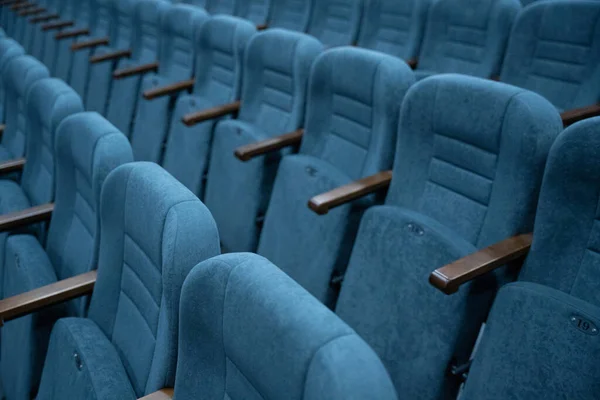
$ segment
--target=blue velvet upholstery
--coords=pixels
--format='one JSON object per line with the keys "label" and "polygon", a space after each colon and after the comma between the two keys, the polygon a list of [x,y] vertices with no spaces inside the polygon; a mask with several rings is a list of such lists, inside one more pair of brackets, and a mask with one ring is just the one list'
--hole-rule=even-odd
{"label": "blue velvet upholstery", "polygon": [[[152,1],[139,5],[140,0],[112,0],[109,42],[108,46],[100,46],[94,49],[93,55],[98,56],[114,52],[114,51],[131,49],[134,29],[141,29],[141,21],[135,17],[137,13],[142,13],[145,8],[153,3]],[[117,63],[116,61],[106,61],[100,63],[90,64],[89,67],[86,97],[83,99],[87,110],[94,111],[104,115],[107,107],[112,83],[112,73]]]}
{"label": "blue velvet upholstery", "polygon": [[24,49],[14,40],[3,36],[0,40],[0,122],[5,123],[7,116],[7,102],[5,85],[4,81],[4,77],[6,73],[5,69],[9,62],[13,59],[24,54]]}
{"label": "blue velvet upholstery", "polygon": [[278,0],[248,0],[240,1],[238,0],[235,11],[235,15],[248,20],[257,25],[266,24],[269,14],[270,8],[272,2]]}
{"label": "blue velvet upholstery", "polygon": [[418,61],[417,72],[417,78],[423,78],[435,73],[459,73],[488,78],[499,75],[509,35],[514,21],[521,8],[519,0],[440,0],[432,3],[428,17],[427,26]]}
{"label": "blue velvet upholstery", "polygon": [[[73,53],[70,48],[73,43],[78,39],[71,38],[69,39],[63,39],[59,41],[53,39],[51,46],[56,46],[56,59],[54,65],[53,77],[54,76],[67,82],[71,83],[71,77],[73,58]],[[74,10],[73,18],[75,23],[73,27],[68,29],[68,31],[80,29],[84,29],[94,27],[95,21],[92,13],[94,10],[94,4],[96,0],[70,0],[73,4],[72,6]]]}
{"label": "blue velvet upholstery", "polygon": [[[131,163],[115,169],[107,179],[102,191],[100,213],[100,243],[97,279],[87,319],[60,320],[53,332],[44,368],[38,400],[71,398],[87,391],[94,391],[93,399],[133,399],[165,387],[174,387],[176,365],[180,291],[185,278],[195,265],[219,253],[219,240],[215,223],[205,206],[188,190],[157,165],[152,163]],[[66,363],[65,352],[78,354],[83,363]],[[87,344],[90,340],[106,348],[107,358]],[[101,382],[118,387],[118,392],[107,391]]]}
{"label": "blue velvet upholstery", "polygon": [[241,100],[242,105],[237,119],[223,120],[216,125],[212,146],[204,201],[211,211],[219,228],[222,248],[226,251],[255,251],[258,243],[259,230],[257,222],[265,214],[280,158],[289,151],[256,158],[248,162],[242,162],[233,155],[237,147],[297,130],[303,126],[308,78],[313,62],[324,47],[310,35],[272,28],[255,36],[248,45],[244,72]]}
{"label": "blue velvet upholstery", "polygon": [[[4,277],[4,296],[8,297],[26,292],[88,271],[96,268],[99,237],[96,233],[99,220],[98,209],[102,185],[108,174],[119,165],[132,161],[133,157],[128,141],[115,127],[95,113],[80,113],[64,119],[57,130],[56,149],[56,202],[44,249],[34,236],[25,234],[11,235],[6,242]],[[82,315],[82,302],[74,302],[67,305],[56,307],[6,323],[2,329],[1,360],[12,360],[2,363],[1,376],[7,399],[29,399],[29,393],[36,392],[52,326],[58,317],[65,315]]]}
{"label": "blue velvet upholstery", "polygon": [[266,259],[248,252],[215,257],[196,266],[185,281],[182,292],[179,355],[175,394],[176,399],[305,399],[373,399],[384,400],[397,398],[387,372],[371,348],[350,328],[323,305]]}
{"label": "blue velvet upholstery", "polygon": [[590,105],[600,102],[600,93],[597,88],[600,82],[600,1],[589,1],[550,0],[537,2],[525,8],[516,21],[509,42],[501,74],[502,81],[534,91],[544,96],[561,111]]}
{"label": "blue velvet upholstery", "polygon": [[[56,75],[57,70],[59,41],[55,40],[55,35],[59,32],[74,29],[70,27],[71,28],[63,28],[59,30],[52,30],[45,32],[40,36],[38,46],[40,46],[38,50],[39,58],[47,67],[53,76],[55,76],[66,81],[69,77]],[[76,22],[79,16],[79,10],[82,6],[80,5],[89,1],[87,0],[81,0],[77,1],[71,0],[61,0],[61,6],[56,13],[60,15],[60,21],[72,21]]]}
{"label": "blue velvet upholstery", "polygon": [[319,0],[314,2],[308,30],[309,33],[321,41],[325,46],[329,47],[351,45],[355,43],[357,39],[361,21],[363,5],[363,0]]}
{"label": "blue velvet upholstery", "polygon": [[347,47],[327,51],[318,57],[313,67],[310,80],[303,139],[299,154],[284,157],[278,171],[259,243],[258,252],[273,262],[319,299],[331,305],[335,293],[330,286],[331,277],[344,270],[362,207],[372,204],[372,200],[344,205],[323,216],[317,215],[307,208],[307,202],[311,197],[391,167],[398,123],[400,106],[405,93],[415,80],[408,66],[398,58],[364,49]]}
{"label": "blue velvet upholstery", "polygon": [[206,4],[205,8],[210,14],[215,15],[222,14],[233,15],[235,11],[236,5],[237,0],[206,0]]}
{"label": "blue velvet upholstery", "polygon": [[[41,28],[46,24],[57,22],[58,20],[54,20],[47,22],[43,22],[39,24],[33,24],[29,23],[29,19],[33,17],[26,16],[28,17],[19,17],[26,20],[26,27],[31,37],[27,43],[27,52],[45,64],[52,73],[53,69],[52,61],[54,61],[54,55],[48,53],[48,58],[46,58],[46,50],[52,51],[52,49],[46,49],[46,44],[56,40],[53,38],[58,30],[52,30],[46,31]],[[50,0],[45,5],[48,14],[53,13],[60,15],[60,22],[68,20],[71,18],[70,7],[67,7],[67,2],[63,0]]]}
{"label": "blue velvet upholstery", "polygon": [[[116,69],[130,68],[135,66],[157,61],[161,31],[161,25],[164,14],[171,7],[167,1],[142,0],[137,3],[133,25],[134,29],[131,44],[132,54],[130,58],[119,60],[115,65]],[[122,132],[129,136],[140,93],[140,87],[142,78],[139,74],[122,79],[112,81],[112,86],[106,112],[107,118]]]}
{"label": "blue velvet upholstery", "polygon": [[446,374],[449,364],[466,362],[480,326],[490,305],[495,283],[493,279],[478,282],[449,297],[428,285],[428,276],[433,270],[484,247],[516,234],[530,231],[546,159],[552,143],[562,128],[560,117],[550,103],[538,95],[521,89],[487,80],[459,75],[440,75],[420,82],[411,88],[402,106],[393,178],[384,206],[374,207],[364,213],[335,311],[371,345],[382,359],[391,375],[397,390],[408,398],[456,398],[457,381]]}
{"label": "blue velvet upholstery", "polygon": [[414,59],[418,56],[425,29],[428,11],[432,0],[407,0],[403,1],[391,0],[365,0],[364,11],[357,44],[358,46],[384,52],[401,58],[405,60]]}
{"label": "blue velvet upholstery", "polygon": [[[597,399],[600,386],[597,378],[600,371],[598,360],[599,349],[598,330],[600,326],[600,308],[557,290],[533,283],[517,282],[508,285],[500,290],[492,309],[484,335],[471,368],[462,399],[468,400],[485,399],[493,400],[516,399],[571,399],[592,400]],[[570,265],[562,265],[568,269]]]}
{"label": "blue velvet upholstery", "polygon": [[[114,9],[116,0],[90,0],[90,6],[88,15],[89,21],[86,27],[90,30],[90,35],[79,36],[75,42],[83,42],[103,37],[110,37],[111,31],[111,24],[114,24],[113,19]],[[72,53],[69,57],[71,61],[71,73],[69,79],[69,83],[74,90],[79,94],[82,99],[86,98],[88,80],[90,66],[89,59],[94,53],[94,49],[86,48]]]}
{"label": "blue velvet upholstery", "polygon": [[26,112],[27,104],[27,95],[33,84],[40,80],[49,76],[49,73],[45,66],[31,56],[19,56],[10,60],[2,71],[3,85],[6,92],[6,127],[2,135],[0,145],[0,160],[5,161],[16,158],[25,156],[27,120]]}
{"label": "blue velvet upholstery", "polygon": [[207,170],[214,126],[218,120],[211,120],[189,127],[182,122],[182,117],[190,112],[207,109],[232,102],[239,99],[242,77],[242,64],[247,43],[256,31],[255,26],[248,21],[233,16],[219,15],[213,17],[199,29],[196,41],[196,53],[195,84],[191,95],[181,95],[176,103],[168,135],[164,158],[162,162],[163,167],[199,197],[201,198],[204,190],[204,176]]}
{"label": "blue velvet upholstery", "polygon": [[[208,20],[208,16],[202,9],[186,5],[176,5],[166,12],[163,20],[159,53],[159,69],[157,73],[148,74],[143,78],[140,91],[140,96],[144,91],[191,78],[194,67],[195,36],[200,27]],[[172,110],[177,96],[171,97],[167,96],[151,100],[147,100],[140,97],[138,103],[130,138],[134,154],[136,160],[159,162],[162,156],[163,149],[170,123]]]}
{"label": "blue velvet upholstery", "polygon": [[268,21],[268,26],[271,27],[293,30],[303,32],[307,32],[311,16],[314,0],[272,0],[271,9]]}

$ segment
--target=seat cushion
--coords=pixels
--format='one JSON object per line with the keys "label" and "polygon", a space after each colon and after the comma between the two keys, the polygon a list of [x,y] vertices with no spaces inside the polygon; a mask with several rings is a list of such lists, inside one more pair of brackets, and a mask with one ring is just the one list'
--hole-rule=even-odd
{"label": "seat cushion", "polygon": [[290,152],[289,148],[279,153],[273,153],[244,162],[235,157],[234,152],[237,147],[267,139],[268,135],[254,125],[237,120],[227,120],[219,123],[216,128],[211,152],[206,191],[204,201],[210,210],[217,223],[219,230],[223,251],[231,252],[255,251],[258,243],[259,227],[257,223],[257,218],[265,214],[277,170],[278,163],[282,155]]}
{"label": "seat cushion", "polygon": [[[54,322],[59,318],[65,315],[66,305],[59,306],[46,309],[39,313],[32,314],[7,322],[2,329],[1,354],[0,359],[11,361],[0,363],[0,374],[8,399],[23,399],[28,398],[31,389],[38,386],[49,337]],[[53,267],[44,250],[35,237],[31,235],[20,234],[11,236],[6,240],[4,280],[4,291],[5,297],[9,297],[26,292],[56,282],[56,277]]]}
{"label": "seat cushion", "polygon": [[97,400],[112,399],[136,399],[135,393],[129,382],[127,375],[116,350],[97,325],[89,319],[73,318],[66,318],[60,320],[56,323],[52,332],[37,400],[70,399],[93,399]]}

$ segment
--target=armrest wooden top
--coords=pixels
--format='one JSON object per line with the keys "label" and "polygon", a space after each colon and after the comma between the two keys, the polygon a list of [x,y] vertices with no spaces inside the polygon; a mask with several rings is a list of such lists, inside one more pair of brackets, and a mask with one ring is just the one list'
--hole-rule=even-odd
{"label": "armrest wooden top", "polygon": [[600,104],[595,104],[589,106],[570,110],[566,111],[561,114],[561,119],[562,117],[564,127],[568,126],[584,119],[591,118],[591,117],[600,116]]}
{"label": "armrest wooden top", "polygon": [[531,246],[533,236],[530,234],[522,234],[504,240],[479,251],[462,258],[431,273],[429,281],[432,285],[446,294],[456,293],[461,285],[504,265],[509,262],[523,258],[527,255]]}
{"label": "armrest wooden top", "polygon": [[80,42],[74,43],[70,46],[72,51],[76,51],[82,49],[94,47],[102,45],[108,45],[109,43],[109,38],[107,37],[103,37],[101,38],[91,39],[91,40]]}
{"label": "armrest wooden top", "polygon": [[3,133],[6,127],[6,125],[4,124],[0,124],[0,136]]}
{"label": "armrest wooden top", "polygon": [[0,6],[4,6],[13,4],[18,2],[21,0],[3,0],[1,1],[0,2]]}
{"label": "armrest wooden top", "polygon": [[52,23],[43,25],[41,30],[45,31],[56,30],[68,27],[74,26],[75,22],[73,21],[59,21]]}
{"label": "armrest wooden top", "polygon": [[92,293],[96,280],[97,275],[96,271],[91,271],[86,273],[70,278],[15,296],[0,300],[0,324],[38,311],[44,308]]}
{"label": "armrest wooden top", "polygon": [[311,199],[308,204],[309,208],[319,215],[324,215],[328,213],[330,209],[350,202],[374,192],[388,187],[392,178],[392,171],[382,171],[376,174],[337,188],[325,193],[316,196]]}
{"label": "armrest wooden top", "polygon": [[37,4],[25,1],[24,2],[20,2],[16,3],[11,6],[11,10],[16,11],[24,9],[30,7],[34,6]]}
{"label": "armrest wooden top", "polygon": [[15,159],[6,161],[0,163],[0,174],[5,174],[22,170],[26,162],[26,158],[19,158]]}
{"label": "armrest wooden top", "polygon": [[30,225],[36,223],[49,220],[51,218],[54,207],[54,203],[45,204],[18,211],[13,212],[6,214],[0,215],[0,232],[12,231],[18,228]]}
{"label": "armrest wooden top", "polygon": [[55,40],[60,40],[68,38],[74,38],[78,36],[90,34],[89,29],[85,28],[81,28],[83,29],[78,29],[70,31],[66,31],[58,32],[55,36]]}
{"label": "armrest wooden top", "polygon": [[234,153],[237,158],[242,161],[248,161],[255,157],[279,150],[286,147],[300,144],[305,129],[298,129],[298,130],[271,138],[267,139],[263,141],[242,146],[236,149]]}
{"label": "armrest wooden top", "polygon": [[150,100],[160,97],[177,94],[182,91],[192,89],[195,83],[195,79],[190,79],[178,82],[165,86],[152,89],[145,91],[143,95],[145,99]]}
{"label": "armrest wooden top", "polygon": [[41,13],[47,11],[47,9],[43,7],[36,7],[38,8],[28,9],[19,12],[19,16],[27,16],[36,15]]}
{"label": "armrest wooden top", "polygon": [[120,69],[113,72],[113,79],[120,79],[125,78],[130,76],[139,75],[150,72],[154,72],[158,70],[159,66],[159,62],[152,62],[154,63],[149,63],[141,65],[134,66],[127,68]]}
{"label": "armrest wooden top", "polygon": [[215,107],[208,109],[190,113],[183,116],[181,121],[187,126],[192,126],[199,123],[209,120],[225,116],[239,111],[241,105],[241,101],[236,101],[231,103]]}
{"label": "armrest wooden top", "polygon": [[260,24],[256,25],[256,29],[259,31],[265,30],[268,29],[268,24],[264,23],[265,24]]}
{"label": "armrest wooden top", "polygon": [[92,56],[90,58],[90,63],[98,63],[122,58],[126,58],[131,56],[132,52],[129,48],[125,50],[119,50],[109,53],[100,55]]}
{"label": "armrest wooden top", "polygon": [[52,20],[58,19],[61,17],[57,14],[56,13],[52,14],[49,14],[36,17],[29,20],[30,23],[35,24],[43,22],[51,21]]}
{"label": "armrest wooden top", "polygon": [[410,68],[414,70],[417,66],[418,64],[418,60],[415,58],[413,58],[406,61]]}
{"label": "armrest wooden top", "polygon": [[174,390],[171,388],[166,388],[150,394],[139,399],[140,400],[170,400],[173,398],[174,394]]}

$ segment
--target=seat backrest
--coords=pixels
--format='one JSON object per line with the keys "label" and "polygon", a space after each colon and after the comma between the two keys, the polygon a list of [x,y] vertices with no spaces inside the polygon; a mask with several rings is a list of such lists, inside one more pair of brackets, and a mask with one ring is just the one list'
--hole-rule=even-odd
{"label": "seat backrest", "polygon": [[13,58],[2,71],[3,82],[6,93],[6,128],[2,135],[1,142],[8,152],[15,158],[24,156],[25,152],[28,117],[27,119],[27,96],[29,91],[34,83],[41,79],[49,77],[49,72],[44,65],[32,56],[23,55]]}
{"label": "seat backrest", "polygon": [[311,16],[314,0],[272,0],[271,9],[268,21],[269,27],[281,28],[303,32],[307,32]]}
{"label": "seat backrest", "polygon": [[385,206],[370,208],[363,217],[335,311],[374,348],[388,369],[399,393],[404,393],[407,398],[454,398],[457,380],[447,374],[449,365],[466,363],[490,304],[495,281],[478,282],[449,297],[432,288],[426,279],[432,271],[491,244],[531,229],[546,159],[552,142],[562,129],[561,119],[552,105],[537,94],[497,82],[461,75],[440,75],[419,82],[410,89],[402,106],[393,176]]}
{"label": "seat backrest", "polygon": [[236,7],[236,0],[207,0],[205,10],[214,15],[219,14],[224,14],[233,15]]}
{"label": "seat backrest", "polygon": [[[25,52],[21,45],[16,41],[5,36],[0,39],[0,77],[3,77],[5,72],[6,67],[10,61],[17,57],[25,54]],[[0,78],[0,121],[4,123],[7,117],[6,108],[7,101],[4,83],[4,79]]]}
{"label": "seat backrest", "polygon": [[364,10],[357,46],[384,52],[401,58],[405,60],[413,59],[418,56],[425,28],[428,11],[432,0],[408,0],[404,1],[390,0],[364,0]]}
{"label": "seat backrest", "polygon": [[55,137],[58,126],[66,117],[84,110],[80,97],[65,83],[59,79],[47,78],[35,82],[28,92],[26,102],[26,149],[27,161],[23,170],[21,185],[32,205],[38,205],[50,202],[54,199],[55,179]]}
{"label": "seat backrest", "polygon": [[327,46],[329,47],[349,45],[355,44],[357,39],[361,21],[364,0],[319,0],[314,2],[308,28],[308,33],[314,36]]}
{"label": "seat backrest", "polygon": [[576,1],[564,0],[538,1],[525,8],[516,21],[509,42],[501,75],[501,81],[534,91],[544,96],[561,111],[591,105],[600,101],[600,36],[600,2],[580,0]]}
{"label": "seat backrest", "polygon": [[247,0],[243,1],[238,1],[236,6],[235,15],[248,20],[252,22],[257,25],[265,24],[268,18],[269,14],[270,7],[273,0]]}
{"label": "seat backrest", "polygon": [[392,166],[398,119],[398,108],[405,93],[414,81],[412,75],[405,64],[390,56],[363,49],[347,47],[328,51],[319,56],[315,62],[311,75],[305,122],[305,132],[299,152],[325,161],[354,180],[371,175]]}
{"label": "seat backrest", "polygon": [[159,74],[170,80],[177,81],[187,79],[191,76],[194,64],[194,43],[196,31],[201,24],[208,19],[208,15],[200,8],[188,5],[180,4],[175,5],[166,12],[163,18],[161,26],[161,39],[159,51]]}
{"label": "seat backrest", "polygon": [[46,250],[54,268],[59,281],[96,268],[99,237],[98,233],[100,195],[103,183],[110,172],[120,165],[133,161],[132,151],[127,138],[111,124],[97,113],[88,112],[72,115],[64,119],[57,129],[56,148],[56,188],[55,207],[48,231]]}
{"label": "seat backrest", "polygon": [[[93,37],[99,37],[110,36],[113,31],[114,17],[114,9],[118,0],[90,0],[89,19],[89,23],[88,27]],[[125,0],[126,4],[130,0]]]}
{"label": "seat backrest", "polygon": [[196,264],[219,254],[218,232],[212,216],[200,200],[159,166],[153,163],[130,163],[117,168],[109,175],[102,190],[100,213],[100,244],[97,280],[90,304],[89,318],[97,324],[116,348],[138,398],[164,387],[173,387],[175,380],[180,293],[185,277]]}
{"label": "seat backrest", "polygon": [[115,49],[126,49],[130,47],[130,45],[135,27],[134,22],[136,22],[134,18],[137,9],[137,5],[140,0],[110,0],[110,7],[111,19],[109,27],[109,36],[110,46]]}
{"label": "seat backrest", "polygon": [[600,119],[594,118],[580,122],[566,130],[556,142],[549,157],[537,211],[532,248],[520,273],[520,280],[538,283],[564,292],[572,296],[580,298],[597,307],[600,306],[600,295],[597,289],[600,284],[600,273],[598,252],[600,251],[600,224],[598,220],[600,213],[600,168],[598,161],[600,146],[598,131]]}
{"label": "seat backrest", "polygon": [[312,36],[297,32],[273,28],[255,35],[248,45],[246,52],[243,75],[243,86],[241,94],[242,106],[238,115],[238,119],[252,124],[268,135],[273,136],[292,131],[299,128],[303,124],[308,79],[313,62],[323,49],[323,45]]}
{"label": "seat backrest", "polygon": [[[53,76],[55,76],[57,58],[59,45],[57,40],[55,39],[56,31],[52,30],[39,35],[40,45],[39,51],[41,55],[40,59],[48,68]],[[60,14],[60,21],[73,21],[77,22],[79,17],[79,9],[87,6],[89,0],[63,0],[57,14]],[[86,28],[87,26],[87,18],[86,20]]]}
{"label": "seat backrest", "polygon": [[509,35],[514,21],[521,8],[519,0],[440,0],[432,3],[428,16],[427,25],[419,58],[418,70],[439,73],[459,73],[488,78],[499,74]]}
{"label": "seat backrest", "polygon": [[414,75],[406,63],[395,57],[374,51],[352,47],[344,47],[326,51],[317,57],[310,76],[303,136],[299,154],[284,157],[279,166],[258,246],[258,252],[273,262],[321,301],[331,304],[336,293],[330,280],[346,267],[358,217],[367,203],[372,204],[372,199],[360,204],[347,204],[324,216],[317,215],[306,206],[311,197],[387,169],[391,168],[400,107],[405,93],[414,82]]}
{"label": "seat backrest", "polygon": [[158,55],[161,30],[161,21],[166,11],[171,8],[170,3],[162,0],[139,0],[135,7],[133,22],[134,29],[132,34],[131,47],[132,53],[130,59],[141,64],[155,61]]}
{"label": "seat backrest", "polygon": [[250,253],[235,253],[209,259],[195,267],[186,280],[182,291],[179,357],[175,394],[179,398],[215,399],[220,398],[240,398],[249,399],[284,398],[292,400],[331,399],[397,399],[396,394],[383,365],[369,346],[350,328],[268,260]]}

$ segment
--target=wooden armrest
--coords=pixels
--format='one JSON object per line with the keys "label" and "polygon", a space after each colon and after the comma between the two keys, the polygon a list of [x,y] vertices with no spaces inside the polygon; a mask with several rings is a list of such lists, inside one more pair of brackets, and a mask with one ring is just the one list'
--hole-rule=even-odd
{"label": "wooden armrest", "polygon": [[68,27],[74,26],[75,22],[73,21],[59,21],[52,23],[43,25],[42,28],[43,31],[57,30]]}
{"label": "wooden armrest", "polygon": [[5,6],[14,4],[18,2],[20,2],[20,0],[4,0],[0,1],[0,6]]}
{"label": "wooden armrest", "polygon": [[47,9],[43,7],[39,7],[37,8],[29,9],[19,12],[19,16],[28,16],[37,15],[47,11]]}
{"label": "wooden armrest", "polygon": [[165,86],[152,89],[145,91],[143,95],[145,99],[150,100],[160,97],[177,94],[182,91],[192,89],[195,83],[195,79],[191,79],[183,81],[178,82]]}
{"label": "wooden armrest", "polygon": [[490,80],[498,82],[500,82],[500,76],[498,75],[492,75],[490,78]]}
{"label": "wooden armrest", "polygon": [[235,156],[240,160],[245,162],[250,160],[255,157],[261,156],[270,152],[276,151],[289,146],[294,146],[300,144],[304,132],[303,128],[295,131],[261,141],[262,142],[253,143],[239,147],[234,152]]}
{"label": "wooden armrest", "polygon": [[308,204],[309,208],[319,215],[324,215],[328,213],[330,209],[345,204],[374,192],[388,187],[392,178],[392,171],[382,171],[376,174],[337,188],[325,193],[316,196],[311,199]]}
{"label": "wooden armrest", "polygon": [[209,120],[225,116],[226,115],[238,112],[240,108],[241,103],[240,101],[236,101],[231,103],[215,107],[205,110],[203,110],[187,114],[182,117],[182,122],[187,126],[192,126],[199,123]]}
{"label": "wooden armrest", "polygon": [[84,296],[92,293],[97,277],[97,273],[95,270],[79,275],[24,293],[15,296],[0,300],[0,326],[9,321],[41,310],[47,307],[68,301],[69,300]]}
{"label": "wooden armrest", "polygon": [[141,75],[150,72],[154,72],[158,70],[159,66],[159,62],[155,62],[121,69],[113,72],[113,79],[121,79],[132,76],[137,75]]}
{"label": "wooden armrest", "polygon": [[174,394],[174,390],[170,388],[165,388],[167,389],[162,389],[158,391],[145,396],[139,399],[140,400],[170,400],[173,398]]}
{"label": "wooden armrest", "polygon": [[256,29],[259,31],[266,30],[268,28],[268,24],[264,23],[266,24],[260,24],[256,25]]}
{"label": "wooden armrest", "polygon": [[69,38],[74,38],[82,35],[86,35],[90,33],[89,29],[85,28],[81,29],[77,29],[77,30],[58,32],[55,36],[56,41],[57,40],[61,40]]}
{"label": "wooden armrest", "polygon": [[131,56],[132,52],[132,51],[128,49],[126,50],[120,50],[105,54],[90,57],[89,61],[93,64],[95,63],[99,63],[107,61],[116,60],[122,58],[127,58]]}
{"label": "wooden armrest", "polygon": [[102,38],[92,39],[87,41],[74,43],[70,46],[72,51],[77,51],[82,49],[91,48],[103,45],[108,45],[109,43],[109,39],[108,37],[104,37]]}
{"label": "wooden armrest", "polygon": [[512,237],[469,255],[432,272],[429,278],[429,282],[435,287],[448,295],[457,292],[460,286],[508,263],[525,257],[529,251],[533,238],[532,234],[523,234],[518,236]]}
{"label": "wooden armrest", "polygon": [[15,159],[6,161],[0,163],[0,174],[5,174],[20,171],[22,170],[26,162],[26,158],[19,158]]}
{"label": "wooden armrest", "polygon": [[5,124],[0,124],[0,138],[3,133],[4,133],[6,126]]}
{"label": "wooden armrest", "polygon": [[414,70],[417,66],[418,64],[418,60],[414,58],[406,61],[410,68]]}
{"label": "wooden armrest", "polygon": [[44,15],[33,18],[28,21],[33,24],[37,24],[43,22],[59,19],[61,17],[57,14],[46,14],[48,15]]}
{"label": "wooden armrest", "polygon": [[600,115],[600,104],[595,104],[589,106],[570,110],[563,112],[561,115],[564,127],[568,126],[582,120]]}
{"label": "wooden armrest", "polygon": [[5,232],[28,226],[40,222],[47,221],[51,218],[54,208],[54,204],[52,203],[45,204],[33,207],[23,210],[17,211],[2,215],[0,215],[0,232]]}
{"label": "wooden armrest", "polygon": [[34,6],[36,5],[36,4],[28,2],[18,2],[20,3],[13,4],[10,9],[14,11],[17,11]]}

